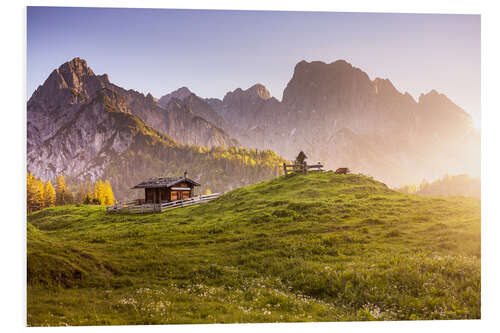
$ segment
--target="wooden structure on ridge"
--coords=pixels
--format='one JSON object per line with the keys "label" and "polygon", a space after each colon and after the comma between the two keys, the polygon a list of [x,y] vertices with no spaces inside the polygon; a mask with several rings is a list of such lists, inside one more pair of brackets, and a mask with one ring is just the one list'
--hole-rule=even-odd
{"label": "wooden structure on ridge", "polygon": [[323,165],[319,161],[318,163],[313,165],[308,165],[304,160],[303,164],[289,164],[283,163],[283,166],[285,175],[288,175],[289,172],[301,172],[306,173],[310,171],[316,171],[320,172],[325,171],[322,169]]}
{"label": "wooden structure on ridge", "polygon": [[194,188],[201,185],[188,178],[186,170],[183,177],[171,178],[153,178],[135,185],[132,189],[144,189],[144,199],[137,199],[129,202],[121,203],[117,203],[106,208],[106,213],[160,213],[172,209],[190,206],[208,202],[221,196],[221,192],[212,194],[195,196]]}
{"label": "wooden structure on ridge", "polygon": [[145,189],[145,193],[144,200],[139,199],[140,203],[149,204],[158,204],[180,200],[188,199],[194,197],[194,186],[200,186],[200,184],[192,180],[187,177],[187,170],[184,174],[184,177],[170,178],[153,178],[135,185],[132,189]]}
{"label": "wooden structure on ridge", "polygon": [[[289,164],[283,163],[283,166],[285,175],[288,175],[289,172],[301,172],[306,173],[310,170],[311,171],[317,171],[321,172],[325,170],[322,169],[323,165],[319,161],[317,164],[311,165],[307,165],[306,161],[307,157],[303,151],[300,151],[300,152],[297,157],[293,164]],[[290,168],[292,169],[287,169]]]}

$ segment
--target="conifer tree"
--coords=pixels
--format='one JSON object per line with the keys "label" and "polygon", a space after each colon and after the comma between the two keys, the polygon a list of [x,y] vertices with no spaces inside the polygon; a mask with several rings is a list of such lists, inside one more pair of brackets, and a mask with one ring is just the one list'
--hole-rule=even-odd
{"label": "conifer tree", "polygon": [[54,207],[55,205],[56,198],[56,194],[54,189],[50,181],[47,181],[45,185],[45,194],[44,198],[45,202],[45,207]]}
{"label": "conifer tree", "polygon": [[90,182],[87,187],[87,189],[84,198],[83,203],[86,204],[92,204],[93,199],[93,195],[92,186]]}
{"label": "conifer tree", "polygon": [[74,196],[72,192],[70,187],[68,186],[65,191],[64,194],[64,204],[73,204],[74,202]]}
{"label": "conifer tree", "polygon": [[104,191],[104,205],[108,206],[114,204],[115,200],[111,185],[109,180],[106,180],[103,187]]}
{"label": "conifer tree", "polygon": [[45,208],[45,203],[44,184],[42,180],[43,179],[40,179],[36,181],[36,207],[37,209],[41,209]]}
{"label": "conifer tree", "polygon": [[28,213],[32,212],[34,207],[34,201],[35,193],[36,189],[34,185],[34,177],[29,171],[27,174],[27,209]]}
{"label": "conifer tree", "polygon": [[85,195],[86,194],[85,191],[84,187],[82,183],[80,183],[78,187],[78,190],[75,196],[74,204],[75,203],[81,203],[84,201]]}
{"label": "conifer tree", "polygon": [[98,204],[104,205],[104,185],[102,181],[100,180],[98,180],[94,185],[94,190],[93,203],[94,201],[97,205]]}
{"label": "conifer tree", "polygon": [[57,206],[66,204],[65,200],[66,196],[65,193],[67,189],[66,188],[65,180],[63,175],[59,175],[56,180],[56,204]]}
{"label": "conifer tree", "polygon": [[31,173],[27,173],[27,208],[28,212],[32,212],[44,208],[44,190],[43,181],[38,179]]}
{"label": "conifer tree", "polygon": [[86,194],[83,200],[83,204],[87,204],[86,205],[92,204],[92,197],[88,195],[90,194]]}

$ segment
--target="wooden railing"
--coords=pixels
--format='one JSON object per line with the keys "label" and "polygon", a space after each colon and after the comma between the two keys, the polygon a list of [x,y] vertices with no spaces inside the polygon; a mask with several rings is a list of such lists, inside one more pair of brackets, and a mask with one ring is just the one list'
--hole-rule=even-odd
{"label": "wooden railing", "polygon": [[[299,172],[306,173],[309,171],[324,171],[321,162],[318,162],[318,164],[311,165],[307,165],[305,161],[301,164],[289,164],[283,163],[283,167],[285,175],[288,175],[289,172]],[[288,168],[292,168],[293,169],[288,169]]]}
{"label": "wooden railing", "polygon": [[216,193],[208,195],[201,195],[196,197],[161,203],[140,203],[140,200],[136,200],[126,203],[122,203],[113,205],[106,208],[106,213],[157,213],[176,208],[189,206],[202,203],[207,202],[216,198],[222,195],[222,193]]}

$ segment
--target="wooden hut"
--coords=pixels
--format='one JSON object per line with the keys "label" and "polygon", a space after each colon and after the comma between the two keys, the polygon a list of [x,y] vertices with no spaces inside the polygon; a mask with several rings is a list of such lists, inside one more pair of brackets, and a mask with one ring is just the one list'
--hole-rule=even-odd
{"label": "wooden hut", "polygon": [[184,199],[192,198],[194,195],[194,186],[200,186],[200,184],[192,180],[187,177],[187,172],[185,172],[184,177],[170,178],[153,178],[135,185],[132,189],[145,189],[144,203],[149,204],[156,204]]}

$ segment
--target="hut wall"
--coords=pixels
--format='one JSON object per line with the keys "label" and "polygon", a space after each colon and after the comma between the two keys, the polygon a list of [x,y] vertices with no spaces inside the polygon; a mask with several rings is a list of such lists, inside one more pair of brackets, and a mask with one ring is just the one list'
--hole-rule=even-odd
{"label": "hut wall", "polygon": [[193,186],[187,182],[183,182],[177,184],[172,187],[177,188],[186,188],[186,190],[173,190],[170,188],[165,187],[159,188],[145,188],[145,203],[158,203],[183,199],[187,199],[193,197],[194,193]]}

